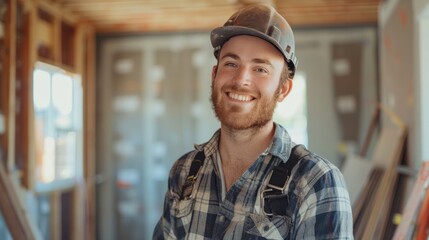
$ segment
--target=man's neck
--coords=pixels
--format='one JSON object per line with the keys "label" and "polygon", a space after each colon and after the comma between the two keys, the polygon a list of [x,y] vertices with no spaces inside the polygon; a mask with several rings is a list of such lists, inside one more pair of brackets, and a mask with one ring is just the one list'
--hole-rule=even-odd
{"label": "man's neck", "polygon": [[240,130],[236,130],[223,126],[221,128],[221,132],[219,146],[219,150],[221,154],[222,162],[228,161],[229,163],[236,164],[242,164],[249,165],[254,162],[261,153],[265,151],[270,144],[271,144],[275,129],[274,123],[271,121],[261,127],[252,129]]}

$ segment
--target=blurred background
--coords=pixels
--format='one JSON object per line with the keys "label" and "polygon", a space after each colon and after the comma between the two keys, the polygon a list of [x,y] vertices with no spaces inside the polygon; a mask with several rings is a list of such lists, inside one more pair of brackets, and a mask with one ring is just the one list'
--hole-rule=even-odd
{"label": "blurred background", "polygon": [[[169,170],[175,160],[198,144],[207,141],[220,126],[213,113],[210,101],[211,69],[216,63],[210,43],[210,30],[224,23],[232,13],[249,4],[260,2],[272,5],[286,18],[294,30],[297,55],[299,62],[292,92],[285,101],[277,106],[274,119],[287,128],[294,142],[304,144],[312,151],[328,159],[342,170],[349,188],[355,216],[367,216],[355,220],[356,239],[389,239],[400,222],[396,217],[401,215],[424,160],[429,160],[429,98],[425,92],[429,87],[429,0],[274,0],[270,1],[246,0],[179,0],[0,0],[0,239],[150,239],[153,229],[161,214]],[[379,190],[368,195],[374,169],[383,169]],[[377,215],[371,215],[371,204],[384,210]],[[378,227],[370,233],[362,219]],[[389,199],[388,205],[376,199]]]}

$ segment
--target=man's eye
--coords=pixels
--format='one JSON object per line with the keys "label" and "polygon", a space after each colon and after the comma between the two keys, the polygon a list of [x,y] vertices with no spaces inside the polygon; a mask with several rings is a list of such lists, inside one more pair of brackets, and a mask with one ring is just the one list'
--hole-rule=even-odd
{"label": "man's eye", "polygon": [[262,73],[268,73],[268,71],[264,68],[256,68],[256,71]]}
{"label": "man's eye", "polygon": [[234,63],[228,62],[224,64],[226,65],[225,66],[231,67],[235,67],[238,66]]}

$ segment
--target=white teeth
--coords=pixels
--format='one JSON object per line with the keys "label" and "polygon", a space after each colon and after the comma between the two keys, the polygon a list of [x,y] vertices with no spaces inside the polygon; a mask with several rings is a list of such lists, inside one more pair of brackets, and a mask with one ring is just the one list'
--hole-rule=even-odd
{"label": "white teeth", "polygon": [[246,101],[246,102],[251,100],[252,98],[250,96],[235,94],[237,93],[231,93],[227,94],[233,99],[241,101]]}

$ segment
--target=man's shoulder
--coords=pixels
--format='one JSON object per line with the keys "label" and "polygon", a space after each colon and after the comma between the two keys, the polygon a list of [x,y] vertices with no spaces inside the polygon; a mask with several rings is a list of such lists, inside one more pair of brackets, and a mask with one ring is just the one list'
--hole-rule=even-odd
{"label": "man's shoulder", "polygon": [[302,162],[305,166],[314,171],[318,171],[324,173],[329,172],[334,170],[334,171],[338,170],[337,166],[335,166],[332,162],[325,158],[315,153],[312,152],[308,152],[310,153],[303,158],[304,161]]}
{"label": "man's shoulder", "polygon": [[198,152],[198,150],[192,150],[184,154],[175,161],[171,169],[170,175],[175,173],[185,171],[183,170],[189,169],[192,162],[195,158],[195,157]]}
{"label": "man's shoulder", "polygon": [[174,162],[171,168],[169,173],[169,177],[170,187],[175,188],[180,188],[180,187],[184,182],[187,177],[189,170],[194,159],[198,151],[197,150],[193,150],[184,154],[175,161]]}
{"label": "man's shoulder", "polygon": [[311,187],[318,181],[322,179],[327,179],[334,182],[333,184],[338,184],[343,185],[343,178],[341,173],[337,166],[336,166],[327,159],[308,150],[308,154],[302,157],[299,162],[295,172],[295,179],[299,180],[301,183],[305,183],[306,187]]}

